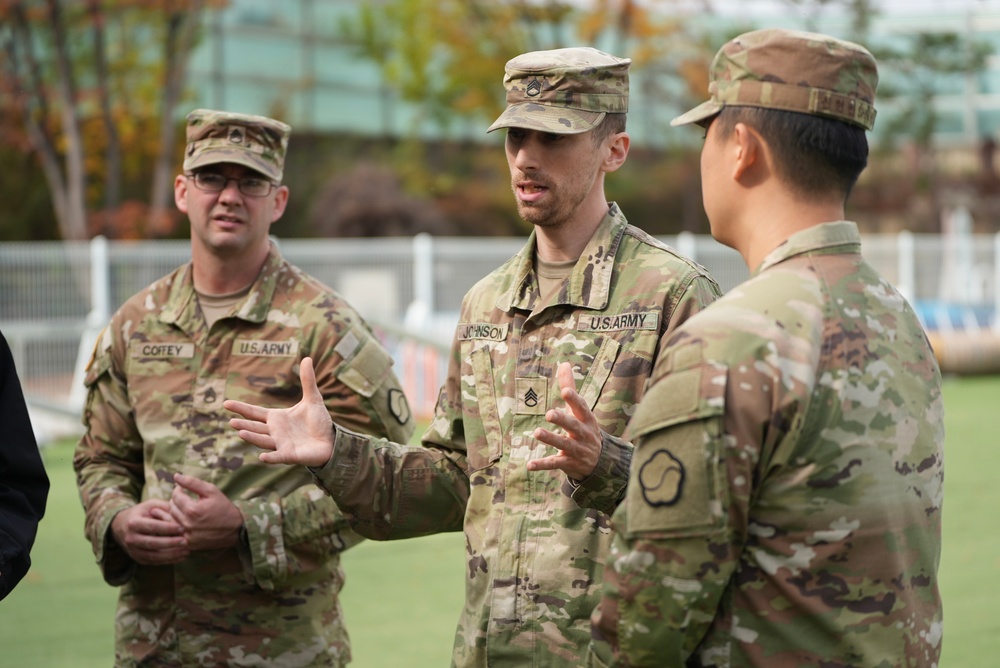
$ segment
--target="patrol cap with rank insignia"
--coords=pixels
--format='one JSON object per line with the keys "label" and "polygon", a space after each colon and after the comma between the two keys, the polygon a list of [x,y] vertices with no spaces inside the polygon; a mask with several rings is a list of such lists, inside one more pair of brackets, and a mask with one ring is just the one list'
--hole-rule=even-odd
{"label": "patrol cap with rank insignia", "polygon": [[727,42],[717,53],[710,68],[709,100],[671,121],[671,125],[703,124],[727,106],[746,106],[782,110],[834,118],[871,130],[874,124],[876,112],[874,106],[878,77],[876,61],[870,52],[859,45],[822,34],[778,29],[765,29],[746,33]]}
{"label": "patrol cap with rank insignia", "polygon": [[281,183],[284,161],[291,128],[284,123],[267,117],[204,109],[196,109],[187,116],[186,136],[187,140],[183,169],[188,172],[203,166],[220,163],[234,163],[246,166],[259,172],[276,183]]}
{"label": "patrol cap with rank insignia", "polygon": [[590,47],[575,47],[525,53],[508,61],[505,67],[504,85],[506,90],[507,108],[486,132],[507,127],[515,127],[560,134],[576,134],[590,131],[603,121],[607,113],[627,113],[629,85],[628,72],[632,60],[614,56]]}

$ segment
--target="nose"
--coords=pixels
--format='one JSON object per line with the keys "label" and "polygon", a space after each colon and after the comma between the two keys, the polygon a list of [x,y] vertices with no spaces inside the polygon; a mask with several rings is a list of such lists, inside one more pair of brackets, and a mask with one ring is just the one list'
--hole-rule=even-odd
{"label": "nose", "polygon": [[228,177],[224,188],[220,191],[218,196],[220,200],[233,201],[238,201],[242,199],[242,195],[239,189],[239,178]]}
{"label": "nose", "polygon": [[513,164],[520,171],[525,172],[537,170],[539,166],[539,161],[538,140],[533,133],[527,133],[525,137],[513,148]]}

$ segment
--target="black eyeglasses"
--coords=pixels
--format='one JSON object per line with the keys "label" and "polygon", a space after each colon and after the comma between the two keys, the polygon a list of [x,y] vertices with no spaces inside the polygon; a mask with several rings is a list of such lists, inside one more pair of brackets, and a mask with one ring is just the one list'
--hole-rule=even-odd
{"label": "black eyeglasses", "polygon": [[247,177],[235,178],[212,172],[197,172],[186,175],[194,181],[196,188],[209,192],[220,192],[224,190],[230,181],[236,181],[240,192],[250,197],[263,197],[268,195],[274,187],[278,185],[259,177]]}

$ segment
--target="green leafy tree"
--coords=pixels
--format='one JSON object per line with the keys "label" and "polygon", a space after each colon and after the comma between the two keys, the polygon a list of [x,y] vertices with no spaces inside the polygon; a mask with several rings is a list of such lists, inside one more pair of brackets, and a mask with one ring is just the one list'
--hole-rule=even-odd
{"label": "green leafy tree", "polygon": [[[342,24],[344,34],[357,45],[357,54],[380,65],[385,83],[421,109],[413,131],[428,121],[447,130],[458,118],[477,115],[487,118],[498,114],[505,105],[497,90],[506,60],[521,52],[587,44],[633,58],[635,71],[673,58],[673,63],[695,61],[704,69],[711,56],[704,55],[705,36],[689,23],[690,13],[679,0],[597,0],[584,4],[559,0],[364,0],[357,17]],[[703,74],[689,83],[701,84],[705,78]]]}
{"label": "green leafy tree", "polygon": [[[473,122],[481,129],[501,112],[505,104],[500,86],[505,62],[518,53],[586,44],[633,59],[633,87],[641,87],[650,105],[681,105],[703,96],[707,88],[707,66],[712,54],[706,30],[690,20],[689,4],[673,0],[595,0],[588,4],[564,0],[364,0],[356,17],[342,22],[342,32],[356,47],[356,54],[379,65],[385,86],[417,110],[410,128],[394,152],[394,166],[406,191],[453,202],[458,191],[476,194],[476,208],[509,211],[508,197],[502,188],[473,189],[463,176],[429,168],[427,136],[447,136],[458,124]],[[507,176],[498,172],[491,178],[503,182]],[[524,224],[514,219],[513,227]],[[655,132],[666,128],[648,128]]]}

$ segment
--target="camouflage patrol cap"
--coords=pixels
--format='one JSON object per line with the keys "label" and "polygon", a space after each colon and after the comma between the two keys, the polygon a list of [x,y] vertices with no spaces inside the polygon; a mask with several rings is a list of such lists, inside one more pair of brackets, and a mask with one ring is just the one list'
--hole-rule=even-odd
{"label": "camouflage patrol cap", "polygon": [[602,122],[607,113],[626,113],[628,109],[628,70],[632,60],[625,58],[619,58],[590,47],[577,47],[525,53],[509,60],[505,67],[504,85],[506,90],[507,108],[489,128],[487,132],[506,127],[516,127],[561,134],[575,134],[589,131]]}
{"label": "camouflage patrol cap", "polygon": [[186,173],[203,166],[220,163],[236,163],[252,168],[277,183],[281,183],[285,155],[291,128],[285,124],[267,117],[203,109],[197,109],[188,114],[186,127],[187,139],[183,168]]}
{"label": "camouflage patrol cap", "polygon": [[871,53],[859,45],[822,34],[776,29],[765,29],[746,33],[727,42],[717,53],[710,68],[709,100],[671,121],[674,126],[702,122],[718,113],[726,106],[749,106],[783,110],[836,118],[869,130],[873,128],[876,112],[873,105],[878,81],[877,65]]}

